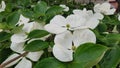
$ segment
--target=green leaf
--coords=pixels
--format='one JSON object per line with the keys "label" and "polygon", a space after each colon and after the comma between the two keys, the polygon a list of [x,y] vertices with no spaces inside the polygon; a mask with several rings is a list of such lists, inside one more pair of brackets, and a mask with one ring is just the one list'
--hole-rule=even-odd
{"label": "green leaf", "polygon": [[68,68],[89,68],[95,65],[101,60],[108,48],[104,46],[96,44],[91,43],[88,43],[84,44],[78,47],[76,51],[75,51],[73,63],[72,61],[71,64],[68,64]]}
{"label": "green leaf", "polygon": [[103,23],[111,24],[112,25],[116,25],[120,24],[120,23],[116,15],[108,15],[110,16],[105,16],[103,20],[102,19]]}
{"label": "green leaf", "polygon": [[23,11],[22,9],[22,13],[25,17],[30,18],[32,18],[30,19],[34,18],[34,12],[28,9],[24,9]]}
{"label": "green leaf", "polygon": [[110,34],[106,35],[105,39],[106,37],[105,43],[112,45],[117,44],[120,42],[120,34]]}
{"label": "green leaf", "polygon": [[23,25],[13,28],[12,33],[15,33],[13,34],[18,33],[22,32],[22,29],[24,25]]}
{"label": "green leaf", "polygon": [[1,64],[4,60],[5,62],[6,57],[7,59],[8,57],[12,52],[11,49],[7,48],[5,50],[4,48],[1,52],[0,50],[0,62]]}
{"label": "green leaf", "polygon": [[29,33],[28,38],[40,38],[45,36],[49,34],[47,31],[43,30],[34,30]]}
{"label": "green leaf", "polygon": [[49,46],[47,42],[40,40],[35,40],[26,45],[24,50],[27,51],[33,52],[42,50],[48,47]]}
{"label": "green leaf", "polygon": [[15,27],[15,26],[19,19],[20,15],[18,12],[14,12],[10,14],[7,19],[7,22],[10,27]]}
{"label": "green leaf", "polygon": [[103,60],[102,60],[100,65],[101,67],[102,68],[117,68],[117,66],[120,62],[120,47],[118,46],[114,46],[114,48],[109,51],[105,56]]}
{"label": "green leaf", "polygon": [[47,10],[46,15],[50,17],[55,15],[58,14],[62,13],[63,9],[62,7],[58,6],[53,6],[51,7]]}
{"label": "green leaf", "polygon": [[42,16],[40,15],[44,16],[47,9],[47,4],[45,2],[41,1],[41,2],[36,4],[34,8],[35,16],[40,17],[38,16]]}
{"label": "green leaf", "polygon": [[[107,30],[107,25],[104,23],[100,23],[97,28],[99,31],[100,32],[106,32]],[[102,28],[102,29],[101,30],[101,28]]]}
{"label": "green leaf", "polygon": [[11,35],[10,33],[2,32],[0,32],[0,42],[10,39]]}
{"label": "green leaf", "polygon": [[54,58],[50,57],[51,58],[47,58],[40,61],[36,64],[34,68],[66,68],[64,64],[63,63],[59,61]]}

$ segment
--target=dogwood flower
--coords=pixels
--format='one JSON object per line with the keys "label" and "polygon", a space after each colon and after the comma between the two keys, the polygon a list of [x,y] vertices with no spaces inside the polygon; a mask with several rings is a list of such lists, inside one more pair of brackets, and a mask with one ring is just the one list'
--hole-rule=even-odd
{"label": "dogwood flower", "polygon": [[21,13],[19,20],[17,24],[18,25],[20,26],[21,25],[29,22],[30,21],[29,18],[24,17]]}
{"label": "dogwood flower", "polygon": [[[93,13],[93,11],[91,10],[86,10],[86,8],[82,9],[84,10],[77,10],[79,9],[73,10],[73,12],[76,16],[77,15],[81,16],[86,19],[86,20],[83,25],[84,27],[93,29],[99,24],[99,20],[101,20],[105,17],[101,14],[99,13]],[[93,28],[93,26],[94,26],[94,27]]]}
{"label": "dogwood flower", "polygon": [[67,18],[64,17],[60,15],[56,15],[50,22],[49,24],[45,25],[45,30],[46,30],[51,33],[58,34],[62,33],[68,30],[72,30],[79,29],[79,27],[81,28],[85,28],[83,27],[82,27],[85,22],[85,19],[83,17],[76,15],[71,15],[67,16]]}
{"label": "dogwood flower", "polygon": [[111,15],[115,13],[116,9],[115,8],[111,8],[111,7],[110,3],[106,2],[101,4],[96,4],[94,7],[94,11],[100,13],[107,15]]}
{"label": "dogwood flower", "polygon": [[5,11],[6,5],[4,1],[2,1],[0,7],[0,12]]}
{"label": "dogwood flower", "polygon": [[60,7],[61,7],[65,10],[63,11],[67,11],[65,12],[69,11],[69,7],[68,7],[65,5],[61,4]]}
{"label": "dogwood flower", "polygon": [[[32,22],[28,23],[24,23],[23,28],[22,30],[24,31],[16,34],[13,34],[11,38],[11,42],[12,42],[10,47],[11,49],[12,50],[17,53],[19,54],[13,54],[9,57],[8,56],[8,60],[7,58],[3,63],[7,62],[8,61],[13,58],[15,58],[15,57],[20,55],[20,54],[26,52],[24,50],[24,46],[25,42],[28,40],[27,37],[26,31],[28,33],[33,30],[36,29],[43,29],[43,25],[36,22]],[[22,60],[14,67],[17,68],[22,68],[20,67],[27,68],[32,68],[32,62],[30,60],[34,61],[38,61],[41,56],[42,55],[44,51],[42,50],[40,51],[34,52],[30,52],[25,56],[17,60],[12,63],[9,64],[5,67],[9,67],[15,64],[20,60]],[[30,42],[32,41],[34,40],[30,40]],[[26,59],[28,58],[31,60]]]}
{"label": "dogwood flower", "polygon": [[74,14],[79,15],[87,19],[88,21],[93,18],[96,19],[102,20],[104,16],[102,14],[98,13],[93,13],[93,11],[92,10],[88,10],[85,8],[82,10],[77,9],[73,10],[73,12]]}
{"label": "dogwood flower", "polygon": [[77,47],[81,45],[82,44],[89,42],[95,43],[96,42],[96,38],[94,33],[88,29],[84,29],[80,30],[76,30],[72,33],[69,31],[63,32],[65,33],[58,34],[56,35],[54,40],[55,44],[53,47],[53,55],[59,60],[63,62],[68,62],[73,60],[73,53]]}

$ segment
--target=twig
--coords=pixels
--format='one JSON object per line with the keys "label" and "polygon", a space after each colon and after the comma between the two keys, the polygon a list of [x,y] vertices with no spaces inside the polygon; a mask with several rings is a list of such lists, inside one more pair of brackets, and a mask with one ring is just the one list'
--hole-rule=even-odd
{"label": "twig", "polygon": [[8,61],[6,63],[0,64],[0,68],[4,68],[5,66],[18,59],[21,57],[23,57],[27,55],[28,53],[29,52],[24,52],[24,53]]}

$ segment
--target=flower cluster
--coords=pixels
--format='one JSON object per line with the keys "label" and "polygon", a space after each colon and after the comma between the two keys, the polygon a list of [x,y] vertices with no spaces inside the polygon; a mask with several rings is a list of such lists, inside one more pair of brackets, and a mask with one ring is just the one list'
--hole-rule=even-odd
{"label": "flower cluster", "polygon": [[[22,31],[12,35],[11,38],[11,45],[10,46],[11,50],[14,50],[12,51],[17,52],[13,54],[9,57],[2,63],[4,63],[12,59],[13,58],[14,58],[25,52],[24,49],[24,45],[27,40],[28,40],[27,35],[28,37],[27,33],[28,35],[31,31],[36,29],[43,30],[44,23],[41,23],[41,24],[37,22],[28,22],[30,21],[29,18],[27,18],[22,15],[21,14],[18,22],[16,25],[18,26],[22,26],[23,24]],[[15,64],[19,61],[21,61],[14,67],[17,68],[21,67],[26,68],[32,68],[32,62],[30,60],[34,61],[38,61],[41,56],[44,52],[42,49],[41,51],[35,52],[30,52],[25,56],[21,58],[20,58],[6,66],[7,67],[9,67]],[[37,38],[35,39],[31,39],[30,42],[27,43],[30,43],[32,41],[39,39],[43,40],[46,38]],[[31,60],[26,59],[28,58]]]}
{"label": "flower cluster", "polygon": [[[52,18],[48,24],[42,23],[38,23],[37,21],[33,21],[36,19],[30,20],[30,18],[25,17],[21,12],[19,18],[19,19],[17,23],[13,26],[20,27],[21,27],[20,31],[16,33],[13,34],[10,38],[10,43],[11,41],[10,48],[14,53],[5,60],[2,64],[3,64],[11,60],[12,59],[17,57],[20,56],[25,53],[25,55],[12,62],[5,66],[5,67],[9,67],[13,65],[15,65],[15,68],[32,68],[32,61],[35,62],[37,62],[40,58],[43,55],[44,51],[43,49],[37,51],[33,51],[27,52],[23,49],[25,49],[25,44],[28,44],[35,40],[40,40],[45,41],[46,37],[34,38],[28,38],[28,35],[34,30],[46,30],[46,32],[48,32],[52,34],[55,34],[54,40],[54,44],[52,48],[52,53],[55,58],[62,62],[69,62],[74,60],[74,58],[73,56],[79,46],[86,43],[96,43],[96,36],[94,32],[93,31],[99,24],[103,20],[105,15],[112,15],[114,14],[116,10],[115,8],[111,8],[111,5],[107,2],[100,4],[96,4],[93,8],[93,10],[88,10],[85,8],[81,10],[79,9],[75,9],[71,12],[73,13],[66,16],[65,16],[61,14],[56,15]],[[6,6],[4,1],[2,1],[1,4],[0,12],[6,11],[5,10]],[[69,12],[69,10],[70,8],[65,5],[59,5],[59,7],[62,7],[64,12]],[[46,9],[45,10],[49,9],[46,6],[47,5],[43,3],[42,5],[40,3],[40,7],[41,6],[45,5]],[[45,16],[45,13],[47,13],[47,11],[46,12],[40,11],[44,13],[42,14],[41,12],[41,16]],[[36,11],[35,13],[36,17],[38,13],[38,16],[39,16],[39,10],[38,12]],[[115,28],[114,27],[113,32],[115,32],[117,28],[116,25]],[[118,19],[120,22],[120,16],[119,14]],[[4,30],[0,29],[0,33],[1,32]],[[38,7],[39,5],[37,5],[37,9]],[[46,16],[47,17],[42,17],[44,18],[48,17]],[[33,9],[36,10],[36,8]],[[55,12],[53,11],[52,11],[53,13]],[[41,19],[39,17],[37,18]],[[21,9],[20,12],[22,11]],[[52,14],[51,11],[50,13]],[[45,18],[44,20],[46,20]],[[48,45],[49,47],[49,44]],[[41,47],[42,49],[42,46]]]}
{"label": "flower cluster", "polygon": [[73,53],[77,47],[84,43],[90,42],[95,43],[96,43],[96,39],[95,34],[90,30],[93,29],[99,24],[99,21],[103,19],[103,15],[102,14],[98,12],[94,13],[93,12],[92,10],[86,10],[86,8],[82,10],[76,9],[77,10],[73,10],[73,14],[67,16],[66,18],[60,15],[56,15],[50,22],[50,23],[45,26],[45,29],[49,32],[55,34],[56,34],[54,41],[55,45],[53,47],[53,53],[56,58],[61,61],[65,62],[72,61],[73,59]]}

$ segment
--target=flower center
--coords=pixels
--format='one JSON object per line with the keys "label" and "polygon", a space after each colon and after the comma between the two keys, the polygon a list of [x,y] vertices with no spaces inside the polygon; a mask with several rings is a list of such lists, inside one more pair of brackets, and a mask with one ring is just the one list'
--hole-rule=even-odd
{"label": "flower center", "polygon": [[66,28],[69,29],[70,28],[70,24],[66,24]]}
{"label": "flower center", "polygon": [[77,49],[76,46],[72,45],[72,50],[75,51]]}

